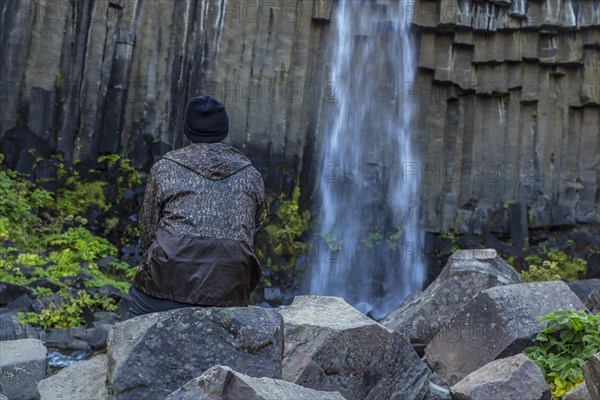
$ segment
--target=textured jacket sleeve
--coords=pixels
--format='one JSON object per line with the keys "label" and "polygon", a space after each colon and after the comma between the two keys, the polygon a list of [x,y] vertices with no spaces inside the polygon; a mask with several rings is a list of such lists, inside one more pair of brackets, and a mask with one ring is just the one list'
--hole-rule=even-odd
{"label": "textured jacket sleeve", "polygon": [[140,241],[139,243],[142,255],[145,256],[146,252],[156,237],[156,231],[160,216],[161,211],[158,198],[158,190],[153,170],[151,170],[143,200],[138,216],[138,221],[140,233]]}
{"label": "textured jacket sleeve", "polygon": [[259,185],[260,189],[258,195],[258,202],[255,219],[254,244],[255,248],[258,241],[258,237],[261,228],[264,223],[265,203],[264,182],[261,176]]}

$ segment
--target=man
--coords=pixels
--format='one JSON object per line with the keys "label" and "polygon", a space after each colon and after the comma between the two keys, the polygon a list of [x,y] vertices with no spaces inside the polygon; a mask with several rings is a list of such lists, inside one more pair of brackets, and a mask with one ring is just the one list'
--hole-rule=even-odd
{"label": "man", "polygon": [[193,143],[180,149],[169,152],[151,168],[145,195],[139,214],[140,242],[143,260],[130,288],[132,300],[130,316],[190,306],[244,306],[250,303],[250,295],[261,275],[261,266],[254,253],[258,233],[264,221],[264,183],[260,174],[243,154],[228,144],[220,143],[228,134],[229,122],[225,106],[209,95],[190,99],[186,108],[184,132]]}

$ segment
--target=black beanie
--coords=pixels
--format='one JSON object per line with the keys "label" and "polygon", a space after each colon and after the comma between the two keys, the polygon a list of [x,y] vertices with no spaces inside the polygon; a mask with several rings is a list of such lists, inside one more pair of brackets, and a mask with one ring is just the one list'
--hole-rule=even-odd
{"label": "black beanie", "polygon": [[185,135],[194,143],[215,143],[221,141],[228,135],[229,127],[228,116],[224,105],[211,96],[199,96],[189,100],[186,109],[184,128]]}

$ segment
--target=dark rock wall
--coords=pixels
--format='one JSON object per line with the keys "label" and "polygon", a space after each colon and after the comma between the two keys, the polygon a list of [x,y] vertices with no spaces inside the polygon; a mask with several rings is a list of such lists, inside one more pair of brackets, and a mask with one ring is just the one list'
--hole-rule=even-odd
{"label": "dark rock wall", "polygon": [[424,225],[428,230],[482,231],[509,231],[508,216],[514,215],[531,228],[600,223],[600,2],[593,0],[497,0],[493,1],[449,0],[435,1],[419,1],[415,9],[413,21],[420,34],[419,77],[412,92],[422,108],[417,130],[424,159],[420,175],[424,182]]}
{"label": "dark rock wall", "polygon": [[[181,133],[183,112],[187,98],[201,93],[214,95],[226,103],[231,118],[230,143],[243,149],[258,166],[271,190],[290,190],[294,177],[300,177],[305,201],[309,202],[320,167],[319,138],[327,132],[323,116],[336,100],[335,82],[327,82],[330,49],[336,23],[335,0],[52,0],[8,1],[0,2],[0,144],[8,165],[26,171],[34,160],[28,149],[37,148],[37,155],[47,156],[53,151],[62,152],[67,162],[77,159],[89,161],[104,153],[120,152],[147,169],[162,153],[187,143]],[[593,0],[442,0],[421,0],[405,11],[419,35],[419,77],[402,89],[402,95],[421,105],[415,130],[423,161],[413,178],[423,181],[423,222],[427,231],[510,231],[509,218],[513,213],[528,228],[599,223],[600,192],[600,3]],[[387,1],[369,1],[365,12],[385,13]]]}

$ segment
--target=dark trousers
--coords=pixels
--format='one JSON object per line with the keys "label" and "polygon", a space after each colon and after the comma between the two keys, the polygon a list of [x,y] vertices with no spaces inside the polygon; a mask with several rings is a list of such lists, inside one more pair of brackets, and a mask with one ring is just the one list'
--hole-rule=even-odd
{"label": "dark trousers", "polygon": [[177,302],[170,300],[162,299],[150,296],[140,291],[132,285],[130,285],[129,292],[132,302],[128,312],[128,318],[130,318],[141,315],[154,312],[158,312],[187,307],[198,307],[198,305]]}

